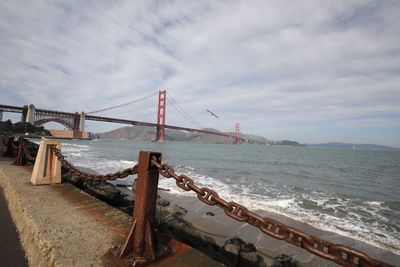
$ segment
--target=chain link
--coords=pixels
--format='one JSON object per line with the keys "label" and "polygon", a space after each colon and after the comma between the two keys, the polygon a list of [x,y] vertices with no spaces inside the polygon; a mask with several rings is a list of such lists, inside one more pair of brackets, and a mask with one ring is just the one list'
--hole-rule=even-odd
{"label": "chain link", "polygon": [[25,142],[27,144],[32,146],[36,148],[39,148],[39,144],[36,143],[24,138],[23,140],[22,138],[23,142]]}
{"label": "chain link", "polygon": [[138,172],[138,165],[136,164],[135,166],[125,169],[125,170],[103,175],[98,175],[84,172],[78,169],[71,163],[66,160],[59,149],[55,146],[54,145],[50,145],[50,147],[53,152],[56,156],[57,158],[66,169],[78,177],[90,180],[102,181],[113,180],[124,178],[130,175],[137,174]]}
{"label": "chain link", "polygon": [[[209,188],[196,186],[192,178],[185,175],[177,175],[172,165],[167,163],[158,163],[155,157],[150,162],[158,169],[160,174],[167,178],[174,178],[178,187],[185,191],[194,191],[197,195],[198,199],[206,204],[211,206],[216,205],[222,208],[226,215],[238,221],[247,223],[257,228],[264,233],[280,240],[283,240],[289,243],[302,248],[316,255],[344,266],[392,266],[372,258],[362,252],[346,246],[332,243],[314,236],[309,235],[302,231],[288,226],[273,219],[267,217],[263,217],[249,210],[240,204],[235,202],[228,202],[219,196],[216,192]],[[126,169],[115,173],[102,175],[96,175],[84,172],[78,169],[71,163],[66,160],[59,149],[55,145],[50,145],[51,149],[63,166],[73,174],[82,178],[87,179],[100,181],[113,180],[128,177],[126,176],[138,173],[138,165]],[[24,151],[29,161],[31,156],[26,150],[26,143],[23,143]]]}
{"label": "chain link", "polygon": [[194,191],[197,195],[198,199],[208,205],[217,205],[223,209],[226,215],[238,221],[247,223],[257,228],[264,233],[280,240],[283,240],[289,243],[302,248],[316,255],[344,266],[382,266],[392,266],[372,258],[362,252],[346,246],[335,244],[312,235],[309,235],[302,231],[288,226],[273,219],[267,217],[263,217],[249,210],[240,204],[235,202],[228,202],[221,198],[216,192],[209,188],[199,188],[189,176],[176,174],[172,165],[165,163],[158,163],[155,157],[150,162],[158,168],[160,174],[167,178],[174,178],[178,187],[186,191]]}
{"label": "chain link", "polygon": [[21,142],[21,146],[22,144],[23,151],[27,160],[33,162],[36,160],[36,156],[32,156],[28,148],[28,145],[30,145],[36,148],[36,150],[39,145],[26,139],[22,139]]}

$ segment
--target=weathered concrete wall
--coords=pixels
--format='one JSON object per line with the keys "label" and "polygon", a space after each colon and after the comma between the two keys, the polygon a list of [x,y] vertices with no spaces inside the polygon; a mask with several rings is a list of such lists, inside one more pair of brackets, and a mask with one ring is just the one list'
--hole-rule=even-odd
{"label": "weathered concrete wall", "polygon": [[29,181],[30,177],[30,169],[12,166],[3,160],[0,164],[0,185],[3,189],[13,219],[15,223],[30,266],[107,266],[106,261],[108,251],[112,246],[121,244],[125,239],[131,223],[131,217],[105,204],[82,192],[70,184],[66,184],[47,186],[32,186]]}
{"label": "weathered concrete wall", "polygon": [[[74,186],[68,183],[38,186],[33,186],[30,182],[32,167],[21,167],[11,165],[11,161],[0,157],[0,186],[3,190],[13,220],[17,228],[19,236],[30,266],[38,267],[105,266],[116,266],[115,258],[110,256],[109,249],[124,243],[133,221],[130,216],[108,205],[81,191]],[[206,266],[211,267],[222,267],[223,265],[202,253],[184,244],[178,251],[173,245],[171,257],[164,258],[159,262],[150,266],[164,267],[169,266],[181,267],[185,266],[200,267]]]}
{"label": "weathered concrete wall", "polygon": [[12,185],[8,179],[7,180],[4,173],[0,168],[0,185],[3,189],[5,196],[7,200],[9,209],[11,213],[13,220],[16,224],[22,245],[24,249],[29,262],[30,266],[61,266],[51,255],[50,244],[43,239],[40,234],[37,225],[33,221],[30,215],[25,212],[16,191],[14,190]]}

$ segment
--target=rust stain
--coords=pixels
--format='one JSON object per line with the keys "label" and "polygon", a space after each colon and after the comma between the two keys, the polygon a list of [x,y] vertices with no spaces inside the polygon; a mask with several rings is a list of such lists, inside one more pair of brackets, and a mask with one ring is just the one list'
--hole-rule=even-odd
{"label": "rust stain", "polygon": [[76,188],[73,189],[61,186],[53,186],[52,188],[58,192],[62,197],[72,205],[81,211],[82,211],[88,216],[94,218],[97,222],[110,229],[117,234],[120,238],[125,238],[129,232],[131,218],[127,220],[122,214],[117,214],[116,209],[114,213],[113,207],[109,206],[99,200],[92,199],[92,197],[83,192]]}
{"label": "rust stain", "polygon": [[[145,263],[139,266],[155,267],[186,266],[191,265],[186,262],[182,266],[182,258],[187,252],[195,250],[189,246],[174,239],[171,239],[161,234],[156,234],[159,240],[167,238],[164,244],[170,249],[169,253],[162,255],[158,255],[156,261],[152,262]],[[116,248],[111,250],[101,258],[104,266],[109,267],[113,266],[126,267],[133,265],[133,258],[131,253],[128,256],[121,259],[118,257],[120,249]],[[193,260],[197,260],[194,257]]]}
{"label": "rust stain", "polygon": [[153,263],[151,263],[147,266],[151,267],[174,266],[175,266],[176,261],[184,254],[189,251],[194,249],[189,246],[176,240],[172,239],[169,243],[168,246],[171,251],[168,255],[160,259]]}

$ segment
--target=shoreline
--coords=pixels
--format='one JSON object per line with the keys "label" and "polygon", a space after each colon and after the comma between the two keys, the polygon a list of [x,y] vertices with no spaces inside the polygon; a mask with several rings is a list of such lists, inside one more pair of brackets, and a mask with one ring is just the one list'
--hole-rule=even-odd
{"label": "shoreline", "polygon": [[[247,229],[246,225],[235,225],[231,222],[225,222],[231,219],[225,215],[221,209],[215,210],[212,212],[215,214],[212,219],[215,223],[228,224],[230,231],[226,232],[223,226],[218,232],[220,233],[224,231],[224,234],[218,234],[209,230],[214,226],[204,220],[207,219],[210,221],[210,216],[205,216],[208,211],[202,212],[203,209],[201,205],[205,206],[205,204],[199,201],[193,193],[188,193],[187,196],[173,194],[173,195],[166,192],[158,192],[161,194],[172,203],[181,206],[183,202],[188,205],[183,207],[190,212],[182,216],[197,227],[199,231],[209,235],[217,237],[216,240],[219,240],[219,245],[222,245],[221,240],[226,240],[228,237],[243,236],[243,233],[248,233],[247,237],[252,237],[245,241],[253,243],[257,246],[267,250],[272,250],[265,243],[258,229],[254,229],[256,232]],[[373,257],[379,259],[385,258],[394,259],[393,262],[400,262],[399,255],[387,249],[378,247],[368,243],[364,240],[354,239],[339,233],[332,232],[321,230],[306,223],[298,220],[294,220],[284,215],[274,212],[260,211],[260,215],[271,217],[279,221],[304,231],[334,242],[350,246],[367,253]],[[287,249],[278,249],[277,251],[284,253]],[[207,210],[214,207],[206,207]],[[330,239],[322,237],[324,236],[330,237]],[[379,251],[374,254],[375,249]],[[220,235],[219,239],[217,235]]]}
{"label": "shoreline", "polygon": [[[179,235],[179,231],[187,236],[191,236],[194,241],[196,237],[203,243],[199,246],[189,240],[189,244],[201,251],[203,244],[207,243],[219,249],[213,249],[220,252],[231,239],[239,238],[256,248],[259,253],[264,260],[276,260],[276,258],[287,254],[294,262],[300,266],[337,266],[335,263],[329,262],[300,248],[285,242],[271,238],[260,231],[256,228],[246,223],[234,221],[226,215],[222,209],[216,206],[208,206],[197,199],[196,195],[192,192],[185,195],[178,195],[162,190],[158,190],[158,193],[161,197],[158,202],[156,219],[161,229],[165,226],[176,239],[183,238],[183,242],[187,241],[184,236]],[[304,231],[305,233],[313,235],[336,244],[343,244],[360,251],[364,252],[373,258],[392,264],[400,263],[400,256],[393,253],[347,237],[334,233],[320,230],[307,224],[273,212],[261,211],[259,216],[269,217],[291,227]],[[130,194],[131,190],[122,190],[115,186],[115,190]],[[168,205],[162,205],[161,203],[163,199],[168,201]],[[174,231],[178,234],[177,238],[173,235]],[[63,175],[68,174],[63,171]],[[173,227],[168,229],[169,225]]]}
{"label": "shoreline", "polygon": [[[187,213],[181,215],[183,219],[191,223],[196,230],[198,230],[206,236],[210,237],[219,245],[223,245],[225,241],[230,238],[237,237],[241,238],[246,242],[254,244],[261,253],[269,255],[276,254],[286,254],[291,256],[303,266],[319,266],[323,263],[326,266],[337,266],[336,264],[325,260],[310,253],[305,250],[285,242],[273,238],[266,235],[256,228],[246,223],[238,222],[228,217],[221,208],[214,206],[209,206],[199,201],[193,192],[185,196],[172,194],[163,190],[159,190],[158,193],[161,197],[169,201],[171,206],[179,206],[185,209]],[[304,222],[293,219],[283,215],[272,212],[264,211],[257,211],[260,215],[274,219],[284,224],[303,231],[307,233],[332,242],[334,243],[346,245],[366,253],[373,258],[387,262],[396,266],[400,260],[400,255],[356,239],[333,232],[325,231],[312,226]]]}
{"label": "shoreline", "polygon": [[[308,223],[321,230],[330,231],[365,242],[400,255],[400,241],[398,215],[399,208],[397,204],[393,205],[391,201],[399,200],[395,194],[391,199],[380,198],[379,190],[373,190],[370,195],[368,191],[371,183],[368,179],[375,175],[371,168],[373,174],[366,178],[366,193],[357,193],[363,191],[363,187],[354,188],[338,185],[336,178],[341,179],[347,177],[352,177],[353,173],[345,167],[333,170],[334,174],[330,173],[330,166],[325,166],[323,173],[314,174],[313,169],[307,174],[307,168],[299,169],[306,174],[298,174],[294,171],[285,172],[282,167],[272,162],[270,170],[267,175],[271,176],[272,186],[265,184],[261,177],[257,184],[239,181],[230,188],[230,183],[235,183],[235,179],[231,178],[232,172],[221,178],[220,169],[214,172],[211,168],[203,172],[204,162],[201,162],[198,166],[189,162],[176,160],[170,162],[185,162],[185,164],[175,166],[178,172],[190,175],[198,181],[200,185],[210,186],[226,197],[241,203],[252,209],[268,210],[301,221]],[[280,176],[305,180],[301,185],[297,185],[290,180],[286,187],[273,180]],[[337,188],[319,191],[318,185],[314,187],[313,178],[318,184],[320,176],[324,178],[322,182]],[[125,156],[121,160],[116,159],[111,165],[126,167],[123,162],[129,157]],[[108,163],[99,166],[100,173],[107,172],[104,168]],[[160,149],[171,149],[155,146],[149,146],[149,150]],[[144,145],[132,144],[133,149],[146,147]],[[91,167],[92,162],[85,162],[84,167]],[[176,192],[179,188],[172,188],[169,183],[167,187]],[[247,177],[248,173],[244,173],[241,177]],[[260,192],[258,186],[266,190]],[[394,195],[393,185],[390,194]],[[203,156],[205,150],[199,149]],[[349,188],[340,192],[341,188]],[[89,145],[90,149],[97,146]],[[129,158],[133,163],[136,159]],[[214,180],[217,186],[213,188]],[[246,188],[250,183],[251,189]],[[363,198],[362,194],[369,195]],[[96,166],[100,165],[95,161]],[[196,170],[191,167],[196,166]],[[280,151],[271,151],[275,153]]]}
{"label": "shoreline", "polygon": [[[294,224],[298,223],[302,225],[310,226],[312,229],[316,229],[322,232],[328,232],[340,236],[348,238],[357,242],[361,242],[378,249],[392,253],[398,257],[400,257],[400,248],[393,243],[397,242],[400,247],[400,241],[394,238],[392,243],[386,243],[375,238],[368,239],[368,232],[360,232],[360,229],[355,229],[351,231],[348,226],[342,228],[336,221],[331,224],[325,224],[325,222],[309,216],[303,216],[303,214],[279,205],[276,207],[267,204],[265,208],[261,210],[259,204],[251,206],[251,204],[244,202],[240,202],[240,198],[235,198],[237,199],[227,197],[226,201],[234,201],[243,205],[247,208],[260,214],[264,214],[269,217],[285,223],[285,221],[294,222]],[[194,192],[186,192],[180,189],[174,183],[171,185],[177,188],[172,189],[170,193],[174,197],[192,197],[197,200],[197,198]],[[224,195],[220,196],[224,198]],[[370,232],[375,234],[375,232]],[[203,202],[197,201],[201,203]]]}

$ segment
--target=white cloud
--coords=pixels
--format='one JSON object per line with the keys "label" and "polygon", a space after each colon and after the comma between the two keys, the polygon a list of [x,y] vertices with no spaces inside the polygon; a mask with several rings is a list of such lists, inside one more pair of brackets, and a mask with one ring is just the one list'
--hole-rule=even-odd
{"label": "white cloud", "polygon": [[[2,1],[0,5],[0,90],[1,103],[21,105],[32,103],[39,107],[75,111],[88,111],[125,102],[165,87],[185,110],[203,124],[223,130],[233,129],[235,121],[239,121],[248,129],[265,126],[260,133],[269,137],[268,127],[274,127],[277,136],[287,132],[287,126],[300,127],[341,127],[349,121],[356,127],[384,127],[381,129],[399,132],[399,117],[400,24],[397,17],[400,12],[400,2],[392,1],[249,1],[225,2],[207,1],[189,2],[185,1],[151,2],[147,1],[89,2],[58,1],[46,2]],[[187,124],[184,120],[169,109],[168,124]],[[204,109],[212,109],[221,116],[221,120],[213,120]],[[291,136],[310,142],[306,137]],[[385,136],[382,132],[381,143],[385,143]],[[326,140],[330,137],[326,131]],[[400,145],[400,141],[391,145]]]}

